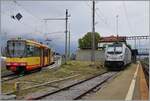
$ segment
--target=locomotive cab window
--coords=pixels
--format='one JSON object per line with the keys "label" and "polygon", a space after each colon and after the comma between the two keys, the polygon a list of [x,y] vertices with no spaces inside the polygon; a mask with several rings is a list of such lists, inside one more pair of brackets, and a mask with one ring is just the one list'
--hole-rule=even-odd
{"label": "locomotive cab window", "polygon": [[108,45],[107,52],[109,54],[121,54],[123,50],[122,45],[123,44],[115,44],[111,45]]}
{"label": "locomotive cab window", "polygon": [[111,45],[109,45],[107,51],[108,54],[114,54],[114,47]]}
{"label": "locomotive cab window", "polygon": [[122,52],[122,47],[121,46],[117,47],[119,46],[115,47],[115,53],[117,54],[121,54]]}

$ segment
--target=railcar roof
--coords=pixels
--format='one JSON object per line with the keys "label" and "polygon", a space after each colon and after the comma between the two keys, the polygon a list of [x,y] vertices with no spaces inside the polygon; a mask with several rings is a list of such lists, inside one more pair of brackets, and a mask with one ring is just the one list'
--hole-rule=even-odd
{"label": "railcar roof", "polygon": [[26,42],[35,44],[40,46],[41,47],[49,48],[49,47],[45,45],[38,42],[32,40],[28,40],[27,38],[27,40],[23,39],[11,39],[7,41],[25,41]]}

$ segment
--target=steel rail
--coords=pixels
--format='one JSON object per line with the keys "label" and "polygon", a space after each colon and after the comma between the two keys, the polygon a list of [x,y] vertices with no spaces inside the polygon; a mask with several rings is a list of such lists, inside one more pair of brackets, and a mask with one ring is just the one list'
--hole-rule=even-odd
{"label": "steel rail", "polygon": [[[19,76],[18,75],[11,75],[6,77],[6,79],[3,77],[3,79],[1,80],[1,82],[4,82],[5,81],[13,80],[13,79],[19,78]],[[9,79],[8,77],[10,77]],[[10,77],[11,76],[11,77]]]}
{"label": "steel rail", "polygon": [[[84,80],[82,80],[73,84],[67,86],[52,92],[49,92],[45,94],[38,96],[34,97],[36,96],[28,98],[26,99],[28,100],[38,100],[51,95],[56,94],[62,91],[68,90],[70,88],[81,84],[87,81],[89,81],[99,76],[101,76],[105,74],[109,73],[111,72],[106,72],[99,74],[88,78]],[[77,96],[78,97],[73,98],[74,100],[77,99],[81,98],[83,96],[97,87],[103,84],[104,83],[113,76],[113,75],[109,77],[108,77],[101,82],[96,85],[87,91],[83,93],[82,94]]]}
{"label": "steel rail", "polygon": [[[11,80],[15,79],[29,75],[34,74],[32,73],[36,73],[40,70],[33,70],[35,71],[31,71],[27,73],[22,76],[18,75],[14,73],[9,75],[2,76],[1,81],[2,82]],[[5,80],[5,78],[6,78],[6,79]]]}
{"label": "steel rail", "polygon": [[83,96],[92,91],[96,88],[100,86],[106,82],[111,78],[111,76],[107,78],[104,80],[104,81],[99,83],[87,91],[80,95],[74,98],[73,100],[77,100],[82,98]]}
{"label": "steel rail", "polygon": [[2,73],[1,78],[8,77],[16,74],[9,72],[7,74],[7,72],[3,74]]}
{"label": "steel rail", "polygon": [[[5,81],[13,80],[13,79],[20,78],[20,77],[27,76],[27,75],[30,75],[34,73],[36,73],[40,71],[38,69],[31,71],[23,75],[23,76],[16,75],[15,73],[9,73],[9,74],[5,74],[1,76],[1,82],[4,82]],[[44,66],[44,68],[49,66]],[[54,69],[54,68],[51,68],[51,69]],[[7,78],[7,77],[10,77],[10,78]],[[7,79],[4,79],[4,78],[7,78]],[[43,70],[44,71],[44,69]],[[51,65],[50,65],[51,66]],[[42,67],[43,68],[43,67]],[[42,71],[42,70],[41,70]],[[4,79],[4,80],[3,79]]]}
{"label": "steel rail", "polygon": [[[53,87],[48,85],[55,83],[59,83],[63,81],[71,79],[76,77],[80,75],[78,74],[79,75],[75,75],[64,78],[60,79],[47,82],[45,82],[41,84],[32,86],[22,89],[19,90],[22,91],[30,89],[44,86],[51,87]],[[3,94],[5,95],[9,95],[15,93],[17,91],[11,91],[9,92]]]}

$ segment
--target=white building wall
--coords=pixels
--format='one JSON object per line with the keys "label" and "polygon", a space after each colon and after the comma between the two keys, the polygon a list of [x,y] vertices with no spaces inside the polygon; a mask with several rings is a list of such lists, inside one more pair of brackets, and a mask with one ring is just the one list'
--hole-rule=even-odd
{"label": "white building wall", "polygon": [[[90,49],[88,50],[79,50],[77,51],[76,60],[83,61],[91,61],[91,50]],[[95,53],[95,60],[98,61],[104,61],[105,57],[104,52],[105,54],[104,50],[96,50]]]}

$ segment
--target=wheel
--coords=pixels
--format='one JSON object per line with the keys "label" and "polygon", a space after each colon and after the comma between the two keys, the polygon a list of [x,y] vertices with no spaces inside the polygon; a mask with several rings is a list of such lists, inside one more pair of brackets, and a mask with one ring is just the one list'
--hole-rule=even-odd
{"label": "wheel", "polygon": [[41,71],[42,68],[41,67],[36,70]]}
{"label": "wheel", "polygon": [[27,72],[25,67],[17,67],[17,72],[22,75],[26,74]]}

